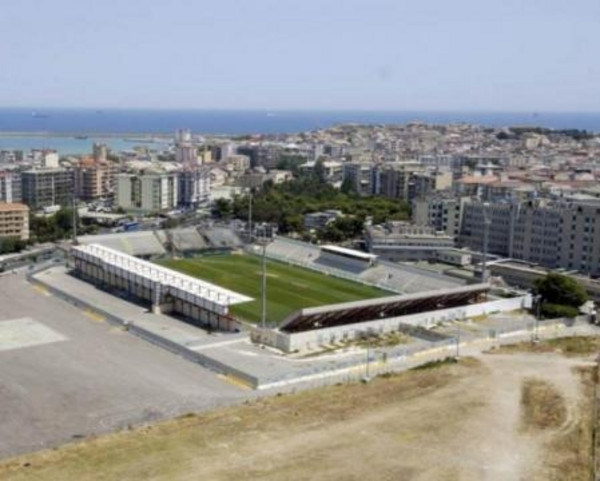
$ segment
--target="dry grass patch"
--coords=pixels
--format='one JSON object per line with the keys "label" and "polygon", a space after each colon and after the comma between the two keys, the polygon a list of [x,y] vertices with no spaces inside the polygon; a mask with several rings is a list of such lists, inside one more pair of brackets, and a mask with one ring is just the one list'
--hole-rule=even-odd
{"label": "dry grass patch", "polygon": [[592,355],[600,351],[600,337],[592,336],[572,336],[541,341],[536,343],[530,342],[524,342],[503,346],[493,349],[490,353],[510,354],[511,353],[541,353],[558,352],[570,357],[579,357]]}
{"label": "dry grass patch", "polygon": [[533,378],[528,378],[523,381],[521,389],[521,407],[522,417],[521,421],[523,430],[533,430],[554,429],[558,428],[564,424],[567,418],[567,410],[564,398],[556,389],[553,385],[546,381]]}
{"label": "dry grass patch", "polygon": [[582,396],[576,412],[573,416],[575,420],[568,430],[562,431],[549,442],[547,450],[548,481],[584,481],[593,480],[593,461],[594,423],[593,419],[596,369],[592,367],[579,367],[575,368],[580,376],[582,384]]}
{"label": "dry grass patch", "polygon": [[[347,463],[340,461],[356,455],[357,440],[347,436],[332,448],[333,452],[307,450],[302,458],[298,451],[307,445],[298,441],[327,429],[341,429],[371,413],[420,397],[427,399],[452,382],[480,373],[483,369],[478,361],[466,358],[458,364],[443,365],[436,369],[407,372],[374,380],[368,384],[346,384],[293,394],[261,399],[245,405],[197,415],[186,415],[174,420],[139,429],[99,437],[52,450],[19,457],[0,464],[0,479],[7,481],[49,480],[72,481],[126,480],[131,481],[197,479],[233,480],[252,479],[307,479],[314,474],[311,467],[324,456],[341,457],[328,479],[358,479],[354,474],[348,478]],[[277,459],[272,451],[263,463],[256,461],[256,446],[269,443],[272,450],[283,450]],[[404,479],[399,471],[393,471],[403,480],[413,476],[406,471]],[[374,424],[370,429],[383,429]]]}

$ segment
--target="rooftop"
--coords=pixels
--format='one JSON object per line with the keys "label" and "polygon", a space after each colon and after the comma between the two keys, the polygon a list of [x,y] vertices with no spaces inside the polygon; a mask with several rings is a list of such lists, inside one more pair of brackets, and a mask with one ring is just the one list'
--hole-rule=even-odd
{"label": "rooftop", "polygon": [[379,256],[352,249],[342,247],[334,245],[321,245],[321,250],[332,253],[353,257],[364,260],[374,260]]}
{"label": "rooftop", "polygon": [[19,203],[0,203],[0,212],[19,211],[29,211],[29,207],[27,205]]}

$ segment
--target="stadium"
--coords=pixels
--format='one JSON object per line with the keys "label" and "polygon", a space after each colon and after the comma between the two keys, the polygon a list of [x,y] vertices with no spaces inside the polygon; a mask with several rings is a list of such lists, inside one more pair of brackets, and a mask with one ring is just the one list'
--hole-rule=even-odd
{"label": "stadium", "polygon": [[319,345],[361,337],[365,332],[379,334],[396,331],[406,324],[429,326],[440,322],[524,307],[529,301],[525,296],[508,299],[492,298],[489,284],[468,284],[463,280],[409,266],[381,261],[375,255],[336,246],[319,246],[279,237],[261,245],[245,245],[231,229],[209,227],[168,231],[127,233],[80,239],[80,245],[73,247],[75,273],[84,279],[152,306],[153,311],[175,315],[198,326],[227,331],[248,331],[255,341],[273,346],[287,352],[313,349]]}

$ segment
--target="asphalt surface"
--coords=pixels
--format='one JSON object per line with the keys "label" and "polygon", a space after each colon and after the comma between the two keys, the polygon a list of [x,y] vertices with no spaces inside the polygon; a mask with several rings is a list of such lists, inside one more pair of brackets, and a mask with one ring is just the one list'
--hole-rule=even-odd
{"label": "asphalt surface", "polygon": [[254,394],[222,379],[214,373],[126,333],[31,285],[22,273],[0,277],[0,458],[54,446],[82,437],[111,431],[175,416],[192,411],[199,411],[240,402]]}

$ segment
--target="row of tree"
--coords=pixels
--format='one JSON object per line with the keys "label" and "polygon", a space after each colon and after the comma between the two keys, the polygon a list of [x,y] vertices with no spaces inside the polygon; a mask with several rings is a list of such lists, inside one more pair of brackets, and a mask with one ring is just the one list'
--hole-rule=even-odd
{"label": "row of tree", "polygon": [[[351,217],[337,220],[330,225],[322,235],[332,241],[341,240],[359,235],[366,218],[370,216],[375,224],[390,220],[407,220],[410,216],[410,207],[407,202],[381,197],[361,197],[349,188],[344,193],[326,182],[317,170],[315,174],[302,176],[277,185],[268,180],[261,188],[252,194],[252,204],[253,220],[257,222],[269,222],[276,223],[281,233],[304,233],[304,214],[332,209],[338,210]],[[214,205],[213,213],[217,218],[228,219],[233,218],[245,220],[248,216],[250,199],[249,195],[235,196],[232,200],[220,199]]]}

